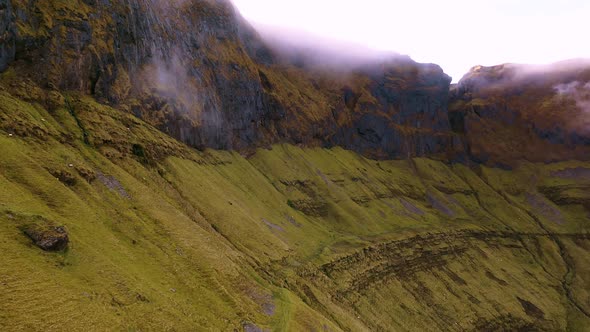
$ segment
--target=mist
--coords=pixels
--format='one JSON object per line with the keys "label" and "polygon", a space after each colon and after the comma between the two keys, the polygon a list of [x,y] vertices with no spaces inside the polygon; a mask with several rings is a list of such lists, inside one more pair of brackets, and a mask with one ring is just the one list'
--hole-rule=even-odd
{"label": "mist", "polygon": [[257,30],[261,38],[272,51],[279,55],[279,61],[281,60],[314,70],[321,70],[342,71],[353,70],[359,67],[394,59],[400,59],[409,60],[409,57],[401,55],[395,52],[372,49],[362,44],[344,40],[338,40],[320,36],[301,30],[253,23],[253,27]]}
{"label": "mist", "polygon": [[541,0],[512,1],[508,0],[452,0],[448,1],[426,0],[409,1],[393,0],[340,1],[332,0],[315,1],[309,0],[232,0],[240,12],[264,34],[280,35],[285,30],[285,39],[293,39],[295,30],[304,36],[298,36],[306,42],[309,35],[322,38],[321,46],[330,48],[343,42],[359,45],[361,49],[404,54],[419,62],[439,64],[457,83],[474,65],[490,66],[505,63],[546,64],[568,59],[590,57],[590,45],[579,39],[580,33],[587,30],[587,19],[590,15],[590,2],[583,0],[565,0],[561,1]]}
{"label": "mist", "polygon": [[590,59],[570,59],[563,61],[547,64],[534,65],[528,64],[509,63],[486,67],[487,66],[476,66],[470,69],[469,73],[460,81],[460,85],[467,86],[474,88],[487,90],[523,88],[529,86],[544,86],[548,84],[556,84],[569,83],[577,80],[581,73],[590,72]]}
{"label": "mist", "polygon": [[582,112],[581,116],[576,119],[580,122],[576,123],[576,127],[581,128],[586,133],[590,133],[590,81],[584,82],[575,81],[563,84],[559,84],[554,87],[556,93],[560,96],[574,101],[578,110]]}

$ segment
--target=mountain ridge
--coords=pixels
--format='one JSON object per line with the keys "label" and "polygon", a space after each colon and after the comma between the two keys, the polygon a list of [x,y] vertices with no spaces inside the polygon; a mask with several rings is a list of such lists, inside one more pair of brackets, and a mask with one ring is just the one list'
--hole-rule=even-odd
{"label": "mountain ridge", "polygon": [[[475,142],[489,128],[460,125],[471,113],[472,104],[467,99],[474,95],[470,88],[491,90],[492,76],[513,82],[488,101],[497,104],[494,98],[507,99],[518,89],[538,90],[539,86],[521,84],[510,70],[499,71],[500,66],[521,73],[527,70],[538,70],[538,75],[554,77],[554,84],[571,82],[580,68],[589,68],[580,61],[549,66],[502,65],[466,74],[456,89],[451,90],[450,79],[437,65],[416,63],[406,56],[392,55],[380,59],[350,60],[334,51],[315,51],[295,46],[273,48],[245,21],[229,1],[186,1],[169,3],[155,0],[122,3],[89,1],[59,2],[43,0],[29,2],[4,0],[3,16],[11,18],[0,29],[4,30],[0,55],[0,69],[10,63],[17,77],[29,77],[45,91],[76,90],[135,115],[183,142],[198,148],[234,149],[247,154],[258,148],[282,142],[310,146],[341,146],[377,159],[402,158],[424,156],[453,161],[470,160],[508,166],[523,158],[541,160],[540,152],[531,150],[524,155],[491,145],[489,150]],[[535,135],[534,144],[556,151],[547,160],[586,158],[588,133],[576,131],[577,138],[537,127],[537,120],[524,117],[521,126],[513,128],[515,136]],[[535,102],[522,99],[515,107],[506,110],[506,117],[519,118],[522,114],[521,108],[539,108]],[[551,110],[538,116],[545,122],[568,124],[567,117]],[[552,89],[544,89],[543,96],[547,103],[559,104]],[[347,65],[330,65],[331,58],[352,62]],[[505,146],[506,137],[494,136],[491,140]],[[476,85],[470,84],[476,77],[491,79]],[[475,96],[475,101],[486,100],[486,96]],[[566,112],[577,113],[570,104]]]}
{"label": "mountain ridge", "polygon": [[[281,141],[312,146],[343,146],[380,158],[399,156],[433,154],[446,155],[453,137],[443,113],[450,79],[435,65],[417,65],[408,58],[398,58],[340,75],[314,73],[278,58],[227,2],[186,1],[177,7],[152,0],[144,2],[131,1],[128,6],[111,3],[77,1],[72,3],[37,1],[27,5],[17,2],[19,17],[13,16],[17,22],[16,37],[17,50],[13,70],[38,82],[43,89],[77,90],[133,113],[176,138],[192,146],[247,150]],[[33,72],[25,62],[34,58],[44,58],[50,60],[35,65]]]}

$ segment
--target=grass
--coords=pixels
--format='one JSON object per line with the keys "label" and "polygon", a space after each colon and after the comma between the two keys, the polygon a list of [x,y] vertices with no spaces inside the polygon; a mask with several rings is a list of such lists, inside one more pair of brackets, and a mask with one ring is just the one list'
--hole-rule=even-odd
{"label": "grass", "polygon": [[[510,315],[517,322],[557,330],[587,326],[588,318],[572,307],[561,285],[568,269],[559,248],[546,231],[564,240],[564,251],[572,257],[568,282],[578,303],[587,308],[588,238],[569,240],[568,234],[588,234],[588,211],[583,205],[588,182],[555,176],[555,171],[571,168],[590,168],[590,164],[575,161],[558,164],[525,163],[511,171],[485,167],[476,169],[429,160],[374,161],[342,149],[301,148],[290,145],[275,145],[246,159],[236,152],[191,150],[139,120],[84,97],[70,95],[77,120],[62,106],[50,112],[39,105],[0,91],[0,251],[4,254],[0,270],[0,327],[4,330],[161,330],[165,331],[242,329],[246,323],[277,331],[323,330],[415,330],[450,326],[449,330],[463,330],[494,322]],[[35,247],[19,228],[20,223],[40,219],[68,228],[70,248],[62,253],[46,253]],[[528,197],[534,194],[543,203],[561,212],[564,223],[554,223]],[[458,236],[463,230],[526,235],[483,238]],[[545,314],[543,320],[527,315],[518,297],[532,303]],[[77,181],[66,184],[55,178],[56,171],[67,172]],[[327,274],[327,266],[335,262],[341,267]],[[439,233],[443,240],[418,240]],[[274,314],[265,313],[264,305],[274,305]],[[563,195],[569,204],[556,204]],[[309,209],[299,207],[298,202],[308,203]],[[87,132],[87,145],[80,126]],[[545,197],[547,190],[557,197]]]}

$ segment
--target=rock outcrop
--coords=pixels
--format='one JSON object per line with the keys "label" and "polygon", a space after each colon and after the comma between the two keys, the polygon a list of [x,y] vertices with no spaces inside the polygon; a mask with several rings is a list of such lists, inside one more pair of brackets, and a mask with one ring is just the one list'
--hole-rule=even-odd
{"label": "rock outcrop", "polygon": [[24,228],[24,232],[33,242],[36,246],[45,251],[61,251],[67,248],[69,242],[69,238],[66,229],[62,226],[40,225],[32,225]]}

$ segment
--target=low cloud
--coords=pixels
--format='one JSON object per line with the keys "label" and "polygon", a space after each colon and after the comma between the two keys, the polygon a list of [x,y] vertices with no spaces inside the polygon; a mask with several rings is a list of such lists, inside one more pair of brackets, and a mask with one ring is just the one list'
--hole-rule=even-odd
{"label": "low cloud", "polygon": [[510,63],[487,67],[485,66],[476,66],[472,68],[468,74],[464,76],[460,83],[464,83],[470,86],[482,89],[509,89],[527,86],[540,86],[545,85],[549,82],[562,82],[571,82],[577,80],[577,75],[583,71],[590,71],[590,59],[572,59],[549,64],[537,65]]}
{"label": "low cloud", "polygon": [[554,87],[555,90],[558,95],[574,100],[578,108],[587,115],[590,115],[590,81],[588,82],[573,81],[573,82],[563,84],[559,84]]}
{"label": "low cloud", "polygon": [[379,51],[353,42],[328,38],[312,34],[303,30],[272,26],[261,24],[254,24],[254,27],[258,32],[266,44],[283,60],[300,66],[309,67],[313,69],[323,69],[341,71],[346,71],[367,65],[378,63],[397,58],[409,59],[410,58],[391,51]]}

